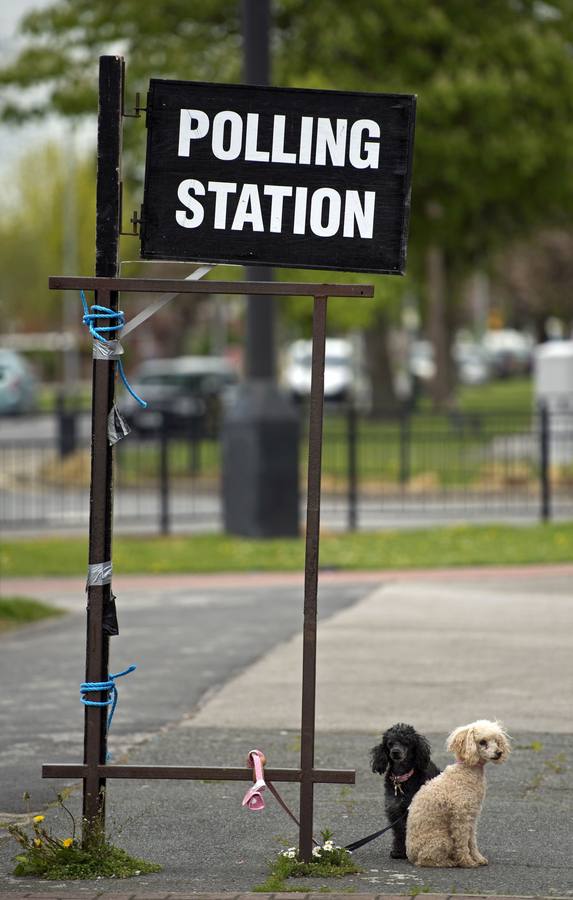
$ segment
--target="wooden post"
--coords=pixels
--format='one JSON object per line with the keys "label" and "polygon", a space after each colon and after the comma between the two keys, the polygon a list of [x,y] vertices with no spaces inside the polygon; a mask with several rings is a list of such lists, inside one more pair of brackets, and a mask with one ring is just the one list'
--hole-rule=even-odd
{"label": "wooden post", "polygon": [[324,376],[327,296],[316,296],[314,300],[312,365],[309,424],[309,444],[304,599],[301,749],[300,831],[299,854],[301,859],[309,862],[312,858],[313,822],[313,795],[314,783],[312,775],[314,766],[316,671],[317,599],[319,552],[321,467],[324,394]]}
{"label": "wooden post", "polygon": [[[107,431],[108,417],[114,402],[115,361],[107,359],[94,359],[92,373],[92,419],[89,539],[89,572],[87,592],[87,623],[86,682],[104,682],[108,680],[109,637],[103,630],[104,611],[111,602],[112,517],[113,511],[113,454]],[[120,218],[120,175],[123,86],[123,60],[119,57],[106,56],[100,58],[98,127],[96,217],[96,277],[116,277],[118,273]],[[83,844],[89,844],[105,831],[105,779],[98,774],[97,766],[107,761],[107,707],[87,707],[85,711],[84,760],[89,772],[83,780]],[[99,290],[96,294],[96,304],[118,310],[118,292]],[[107,692],[89,694],[89,699],[99,701],[107,700]]]}

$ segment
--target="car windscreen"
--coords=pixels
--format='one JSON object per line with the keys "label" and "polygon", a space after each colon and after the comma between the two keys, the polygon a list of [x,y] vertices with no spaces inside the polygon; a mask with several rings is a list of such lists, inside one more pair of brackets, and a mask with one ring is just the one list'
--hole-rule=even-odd
{"label": "car windscreen", "polygon": [[154,374],[150,373],[142,375],[138,382],[142,385],[154,385],[171,388],[180,391],[185,391],[196,392],[201,391],[205,379],[205,375],[196,375],[169,373],[160,373]]}

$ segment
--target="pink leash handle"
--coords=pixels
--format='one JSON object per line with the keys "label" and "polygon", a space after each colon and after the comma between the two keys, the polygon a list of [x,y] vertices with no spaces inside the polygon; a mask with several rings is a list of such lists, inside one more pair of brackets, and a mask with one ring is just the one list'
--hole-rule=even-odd
{"label": "pink leash handle", "polygon": [[242,802],[242,806],[247,806],[248,809],[256,811],[265,809],[265,802],[262,793],[267,787],[264,778],[264,761],[266,761],[263,752],[255,749],[249,752],[247,760],[247,764],[254,769],[255,782],[246,793]]}

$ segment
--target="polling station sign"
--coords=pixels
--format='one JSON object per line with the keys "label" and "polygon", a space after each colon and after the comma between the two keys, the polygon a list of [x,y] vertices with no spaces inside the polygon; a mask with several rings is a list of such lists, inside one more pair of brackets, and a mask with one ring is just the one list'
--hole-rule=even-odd
{"label": "polling station sign", "polygon": [[148,138],[141,229],[141,257],[148,259],[218,262],[400,274],[404,272],[410,199],[416,97],[411,95],[289,89],[151,79],[147,103]]}

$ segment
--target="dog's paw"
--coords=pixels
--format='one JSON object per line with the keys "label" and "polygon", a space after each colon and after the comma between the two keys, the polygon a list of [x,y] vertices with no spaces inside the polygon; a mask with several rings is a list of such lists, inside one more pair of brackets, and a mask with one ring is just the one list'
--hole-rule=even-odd
{"label": "dog's paw", "polygon": [[482,855],[480,854],[479,854],[475,856],[475,859],[478,865],[488,865],[488,859]]}
{"label": "dog's paw", "polygon": [[481,864],[478,861],[469,856],[458,857],[457,866],[464,868],[470,868],[477,867]]}
{"label": "dog's paw", "polygon": [[397,848],[392,848],[390,852],[390,857],[394,859],[406,859],[407,855],[405,849]]}

